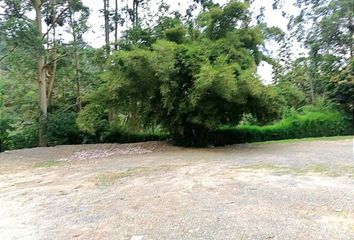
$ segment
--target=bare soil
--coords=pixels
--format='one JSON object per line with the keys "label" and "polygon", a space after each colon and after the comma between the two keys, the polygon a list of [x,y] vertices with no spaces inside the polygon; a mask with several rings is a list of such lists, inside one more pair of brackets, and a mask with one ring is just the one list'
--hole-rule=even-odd
{"label": "bare soil", "polygon": [[64,146],[29,149],[0,153],[0,239],[130,239],[134,236],[143,236],[143,240],[174,239],[306,239],[350,240],[354,239],[354,170],[353,139],[345,140],[266,144],[248,144],[206,149],[190,149],[175,147],[163,142],[154,142],[134,144],[115,144]]}

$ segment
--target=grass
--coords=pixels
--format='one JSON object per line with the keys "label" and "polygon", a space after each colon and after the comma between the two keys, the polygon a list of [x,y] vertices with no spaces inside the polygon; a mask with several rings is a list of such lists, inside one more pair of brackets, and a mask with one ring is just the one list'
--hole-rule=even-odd
{"label": "grass", "polygon": [[34,167],[37,168],[48,168],[58,166],[61,164],[62,164],[62,162],[55,160],[50,160],[48,161],[42,162],[34,164]]}
{"label": "grass", "polygon": [[329,141],[346,140],[353,139],[354,141],[354,136],[332,136],[330,137],[318,137],[300,138],[294,139],[276,140],[269,141],[250,143],[253,144],[262,144],[287,143],[305,142],[318,141]]}
{"label": "grass", "polygon": [[113,172],[102,173],[96,176],[95,182],[96,186],[111,186],[113,185],[120,180],[126,178],[134,176],[140,174],[148,174],[157,171],[167,171],[171,170],[175,166],[165,165],[160,165],[162,166],[152,167],[139,167],[131,168],[127,170],[123,171]]}
{"label": "grass", "polygon": [[328,166],[321,164],[312,165],[301,167],[297,167],[281,166],[268,163],[262,163],[258,164],[250,165],[238,167],[238,169],[243,169],[257,171],[271,171],[278,174],[285,175],[291,174],[296,175],[303,175],[312,174],[325,176],[332,177],[347,176],[354,179],[354,166],[342,166],[335,168],[329,168]]}
{"label": "grass", "polygon": [[279,166],[273,164],[267,163],[261,163],[257,164],[244,166],[240,167],[243,169],[258,170],[266,170],[277,171],[281,171],[285,169],[285,167]]}
{"label": "grass", "polygon": [[339,170],[346,172],[349,176],[350,178],[354,179],[354,166],[344,166]]}
{"label": "grass", "polygon": [[321,164],[315,164],[317,165],[312,165],[304,167],[299,167],[295,168],[295,167],[289,169],[289,172],[292,173],[299,175],[305,175],[303,174],[313,173],[323,175],[333,174],[333,171],[326,166]]}
{"label": "grass", "polygon": [[133,175],[141,173],[146,171],[150,168],[144,167],[137,167],[135,168],[131,168],[125,171],[111,172],[106,173],[102,173],[97,176],[96,177],[96,185],[101,186],[111,186],[117,182],[118,180],[129,177]]}

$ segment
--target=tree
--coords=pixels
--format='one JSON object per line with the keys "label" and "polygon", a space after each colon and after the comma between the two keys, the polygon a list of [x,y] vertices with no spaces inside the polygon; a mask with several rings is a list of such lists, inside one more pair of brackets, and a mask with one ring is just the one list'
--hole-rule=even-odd
{"label": "tree", "polygon": [[[38,115],[39,111],[37,111],[38,105],[38,88],[35,81],[28,81],[28,79],[36,79],[36,68],[33,50],[27,47],[19,45],[15,50],[0,62],[0,132],[0,149],[2,150],[34,147],[38,145]],[[12,49],[12,46],[8,46],[4,45],[5,50],[8,47]]]}
{"label": "tree", "polygon": [[[221,18],[228,30],[227,32],[211,31],[220,19],[209,21],[202,36],[198,41],[190,42],[177,41],[173,42],[160,40],[153,44],[151,49],[138,48],[128,51],[121,51],[114,54],[110,60],[111,64],[103,76],[105,83],[97,92],[100,97],[93,97],[100,100],[100,106],[115,107],[120,114],[138,116],[143,126],[159,124],[171,133],[175,140],[183,139],[194,145],[200,145],[205,144],[209,134],[223,124],[236,125],[241,119],[244,113],[252,113],[262,124],[277,117],[280,109],[277,104],[277,95],[271,88],[263,86],[261,82],[255,76],[256,67],[260,60],[257,46],[261,44],[263,40],[261,32],[258,28],[248,27],[245,23],[231,27],[237,21],[237,15],[242,22],[246,13],[247,5],[236,5],[232,2],[223,8],[218,8],[219,16],[227,16]],[[97,102],[93,102],[86,107],[97,106]],[[209,15],[216,10],[211,9]]]}
{"label": "tree", "polygon": [[[3,40],[6,44],[6,48],[11,49],[8,51],[15,55],[17,50],[28,49],[34,60],[36,61],[31,64],[36,65],[38,91],[39,99],[39,125],[38,129],[39,134],[38,141],[40,146],[47,146],[47,121],[49,108],[52,104],[52,99],[55,80],[58,72],[57,69],[58,61],[64,58],[66,54],[60,54],[62,42],[58,38],[60,28],[64,26],[66,19],[76,11],[75,7],[81,1],[77,0],[50,0],[48,1],[35,0],[31,1],[4,1],[5,5],[5,14],[0,26],[4,31]],[[75,37],[81,38],[82,33],[76,29],[78,25],[76,22],[69,21],[75,29],[74,33]],[[28,12],[32,10],[36,13],[34,21],[28,17]],[[15,65],[16,61],[11,63]]]}
{"label": "tree", "polygon": [[[87,31],[87,27],[86,23],[88,19],[89,13],[89,9],[82,4],[81,0],[69,0],[69,25],[71,29],[71,33],[73,38],[73,48],[75,67],[75,71],[76,93],[77,97],[76,104],[78,110],[81,110],[82,106],[81,101],[81,85],[80,87],[81,75],[79,49],[79,43],[82,47],[83,42],[82,35]],[[76,21],[75,13],[79,13],[79,17]]]}
{"label": "tree", "polygon": [[[47,91],[45,71],[45,58],[43,49],[37,53],[37,78],[39,94],[40,117],[39,138],[39,146],[46,146],[47,144],[46,132],[47,114]],[[41,9],[42,11],[42,4],[41,0],[34,0],[34,7],[36,15],[36,28],[38,36],[38,39],[43,39],[42,14]]]}
{"label": "tree", "polygon": [[104,6],[103,12],[104,14],[104,21],[105,39],[105,45],[107,56],[111,55],[110,54],[110,29],[109,12],[109,0],[103,0]]}
{"label": "tree", "polygon": [[[299,16],[294,16],[291,20],[290,26],[295,29],[298,34],[299,39],[304,39],[307,47],[315,54],[331,54],[346,59],[353,57],[353,34],[354,30],[353,13],[353,2],[350,0],[302,0],[297,2],[298,7],[301,8],[301,12]],[[310,25],[310,29],[307,29],[308,22]]]}
{"label": "tree", "polygon": [[118,27],[120,18],[118,14],[118,0],[115,0],[115,4],[114,21],[114,26],[115,24],[114,33],[115,40],[114,43],[114,48],[116,52],[118,49]]}
{"label": "tree", "polygon": [[249,5],[241,2],[236,1],[232,1],[223,8],[219,7],[213,7],[208,11],[200,15],[200,23],[201,27],[206,27],[205,33],[206,33],[208,37],[212,39],[216,39],[225,37],[227,33],[233,30],[236,26],[247,25],[250,20],[249,12],[248,11]]}
{"label": "tree", "polygon": [[353,4],[351,0],[300,0],[295,3],[301,11],[299,15],[291,16],[288,26],[287,40],[283,44],[289,45],[295,37],[308,51],[305,57],[301,57],[290,62],[283,61],[284,59],[289,60],[289,48],[282,47],[282,52],[285,58],[279,60],[286,64],[281,68],[277,68],[277,82],[287,82],[300,89],[306,94],[311,103],[315,103],[317,98],[325,97],[333,100],[333,76],[339,76],[342,69],[349,65],[349,61],[353,58],[353,34],[354,30],[353,15]]}
{"label": "tree", "polygon": [[347,112],[354,122],[354,73],[354,59],[351,59],[348,65],[344,68],[336,75],[332,76],[331,81],[329,88],[328,94],[330,98],[334,100],[338,103],[342,105],[344,110]]}
{"label": "tree", "polygon": [[133,0],[133,6],[131,12],[131,19],[133,26],[134,27],[140,26],[139,25],[140,22],[139,15],[140,12],[139,12],[141,4],[145,1],[143,0]]}

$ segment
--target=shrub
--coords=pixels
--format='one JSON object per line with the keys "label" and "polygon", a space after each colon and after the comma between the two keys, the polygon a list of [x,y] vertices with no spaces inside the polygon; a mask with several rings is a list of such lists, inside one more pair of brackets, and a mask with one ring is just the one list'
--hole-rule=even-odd
{"label": "shrub", "polygon": [[3,125],[1,131],[1,151],[16,149],[24,148],[28,148],[35,147],[37,144],[38,129],[37,124],[29,121],[27,122],[19,122],[5,126],[6,124]]}
{"label": "shrub", "polygon": [[91,135],[97,135],[97,132],[100,132],[105,130],[108,126],[108,120],[105,113],[105,109],[99,104],[89,104],[83,108],[80,112],[76,120],[76,122],[80,130]]}
{"label": "shrub", "polygon": [[285,139],[289,139],[311,137],[334,136],[337,135],[346,135],[353,134],[353,130],[347,122],[345,117],[342,113],[333,110],[317,111],[310,111],[308,110],[302,113],[293,112],[288,114],[284,119],[277,123],[271,125],[261,126],[255,126],[247,125],[236,127],[226,127],[216,130],[208,141],[218,146],[223,145],[239,143],[254,142]]}
{"label": "shrub", "polygon": [[107,143],[132,143],[137,142],[156,141],[160,141],[168,139],[168,134],[160,132],[156,133],[142,132],[137,133],[131,132],[118,124],[112,124],[109,129],[102,133],[101,137],[101,141]]}
{"label": "shrub", "polygon": [[76,119],[77,115],[75,112],[60,112],[52,114],[48,114],[47,131],[48,145],[52,146],[54,145],[73,144],[77,144],[82,143],[83,139],[83,135],[80,131],[76,123]]}
{"label": "shrub", "polygon": [[0,119],[0,152],[4,151],[8,149],[8,146],[6,145],[6,141],[8,137],[8,131],[7,131],[10,127],[9,121],[1,116]]}

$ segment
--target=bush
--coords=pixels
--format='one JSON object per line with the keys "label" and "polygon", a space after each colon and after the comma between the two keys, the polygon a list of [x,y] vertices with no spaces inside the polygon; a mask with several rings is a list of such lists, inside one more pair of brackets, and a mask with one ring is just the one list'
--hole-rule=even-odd
{"label": "bush", "polygon": [[13,124],[7,123],[5,121],[1,121],[0,125],[0,129],[1,133],[0,132],[1,151],[16,149],[24,148],[28,148],[35,147],[37,144],[38,129],[37,124],[29,121],[27,122],[18,122]]}
{"label": "bush", "polygon": [[[154,133],[148,132],[133,133],[118,124],[107,125],[92,134],[87,132],[80,131],[76,123],[77,113],[73,112],[60,112],[48,114],[47,131],[47,135],[48,145],[51,146],[69,144],[96,143],[128,143],[152,141],[159,141],[166,140],[170,137],[168,134],[161,132]],[[0,119],[0,151],[36,147],[38,143],[38,128],[36,122],[18,122],[12,125],[9,120],[4,119]]]}
{"label": "bush", "polygon": [[233,127],[226,127],[216,130],[208,141],[217,146],[240,143],[287,139],[330,136],[341,135],[346,135],[353,134],[353,130],[343,114],[337,111],[332,110],[320,111],[310,111],[308,110],[303,113],[299,113],[293,112],[289,114],[284,119],[277,123],[271,125],[261,126],[255,126],[247,125],[231,128]]}
{"label": "bush", "polygon": [[160,131],[154,132],[145,131],[139,132],[134,132],[116,122],[116,123],[107,124],[106,127],[99,130],[92,134],[88,132],[83,132],[84,136],[83,143],[87,144],[94,143],[133,143],[137,142],[156,141],[161,141],[169,139],[169,134]]}
{"label": "bush", "polygon": [[168,134],[164,133],[159,133],[155,134],[151,133],[131,133],[127,131],[117,132],[113,131],[108,133],[108,134],[103,136],[103,142],[108,143],[134,143],[139,142],[156,141],[160,141],[167,140],[169,136]]}
{"label": "bush", "polygon": [[118,124],[113,124],[109,127],[110,128],[99,134],[99,141],[105,143],[132,143],[137,142],[156,141],[160,141],[165,140],[167,139],[169,135],[165,133],[160,133],[162,132],[156,133],[143,132],[135,133],[130,131],[123,127]]}
{"label": "bush", "polygon": [[47,130],[48,144],[50,146],[68,144],[79,144],[83,142],[83,133],[79,129],[76,123],[76,119],[77,115],[75,112],[60,112],[58,113],[48,114]]}
{"label": "bush", "polygon": [[4,151],[8,149],[8,147],[6,143],[6,141],[8,138],[8,131],[6,130],[10,129],[10,125],[9,121],[1,116],[0,119],[0,152]]}
{"label": "bush", "polygon": [[76,120],[76,123],[80,130],[91,135],[97,135],[97,131],[98,132],[104,131],[107,128],[109,124],[106,115],[104,107],[101,106],[103,105],[97,104],[88,104],[81,110]]}

